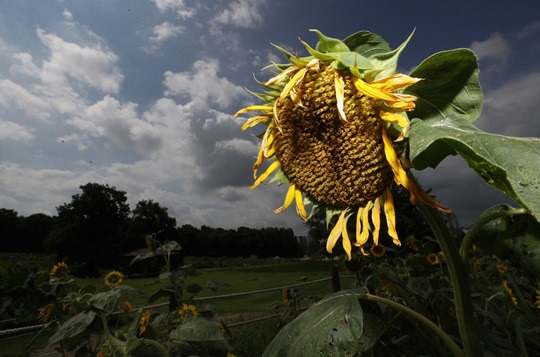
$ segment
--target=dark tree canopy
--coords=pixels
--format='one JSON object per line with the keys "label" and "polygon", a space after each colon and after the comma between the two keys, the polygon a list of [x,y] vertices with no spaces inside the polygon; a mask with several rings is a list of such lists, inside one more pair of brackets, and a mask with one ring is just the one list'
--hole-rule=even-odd
{"label": "dark tree canopy", "polygon": [[127,201],[126,192],[120,191],[113,187],[95,183],[89,183],[80,187],[83,193],[73,195],[71,203],[67,203],[57,207],[58,215],[57,221],[47,241],[48,250],[57,254],[58,259],[65,259],[72,264],[80,264],[81,272],[87,274],[96,274],[95,267],[110,265],[114,258],[119,253],[120,243],[118,237],[126,228],[130,210]]}
{"label": "dark tree canopy", "polygon": [[158,233],[155,238],[162,242],[169,240],[179,241],[180,236],[176,228],[176,219],[169,216],[167,208],[152,200],[142,200],[137,203],[135,209],[133,209],[128,231],[125,238],[124,247],[127,250],[134,250],[144,245],[144,237],[149,234]]}

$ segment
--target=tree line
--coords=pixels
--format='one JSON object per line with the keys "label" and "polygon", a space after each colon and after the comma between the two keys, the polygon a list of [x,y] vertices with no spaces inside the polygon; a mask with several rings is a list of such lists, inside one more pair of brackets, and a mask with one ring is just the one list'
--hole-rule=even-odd
{"label": "tree line", "polygon": [[197,228],[187,224],[178,227],[175,218],[169,216],[167,208],[152,200],[140,200],[132,211],[128,205],[126,192],[119,190],[112,186],[94,183],[79,186],[82,192],[72,196],[72,200],[56,208],[57,216],[50,216],[40,213],[25,217],[10,209],[0,208],[0,250],[7,252],[46,252],[77,267],[86,275],[97,273],[97,269],[113,267],[120,257],[132,251],[145,248],[145,236],[152,233],[158,241],[175,240],[182,246],[182,254],[194,256],[213,256],[244,257],[254,255],[261,257],[301,257],[302,250],[292,230],[283,228],[268,228],[256,229],[245,227],[234,229],[215,228],[207,226]]}

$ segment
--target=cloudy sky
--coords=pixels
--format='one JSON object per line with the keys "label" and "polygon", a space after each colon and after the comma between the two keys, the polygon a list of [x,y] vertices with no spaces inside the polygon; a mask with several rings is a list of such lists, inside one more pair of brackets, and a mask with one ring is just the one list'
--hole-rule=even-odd
{"label": "cloudy sky", "polygon": [[[252,183],[251,165],[257,152],[257,140],[240,129],[243,120],[231,118],[239,108],[256,102],[244,88],[258,90],[252,74],[263,80],[270,74],[260,70],[271,61],[284,62],[271,42],[303,55],[299,37],[315,46],[317,38],[309,29],[315,28],[332,37],[342,38],[360,30],[369,30],[382,36],[395,48],[416,28],[416,33],[400,58],[400,70],[407,72],[436,51],[464,47],[472,48],[479,58],[485,98],[484,112],[475,124],[485,131],[516,136],[540,136],[536,106],[540,101],[540,6],[536,0],[514,2],[510,7],[507,1],[373,1],[207,0],[172,0],[136,1],[104,0],[42,1],[8,0],[0,2],[0,207],[13,209],[25,216],[40,212],[55,215],[57,206],[70,201],[72,195],[80,192],[79,186],[91,182],[108,184],[126,192],[132,208],[140,199],[152,199],[168,209],[178,223],[231,228],[276,226],[293,228],[297,234],[303,234],[303,224],[292,209],[276,216],[271,210],[281,206],[286,188],[268,185],[250,192],[247,187]],[[504,196],[483,184],[459,157],[446,159],[437,169],[418,172],[419,179],[447,206],[453,208],[462,224],[469,224],[481,211],[504,200]]]}

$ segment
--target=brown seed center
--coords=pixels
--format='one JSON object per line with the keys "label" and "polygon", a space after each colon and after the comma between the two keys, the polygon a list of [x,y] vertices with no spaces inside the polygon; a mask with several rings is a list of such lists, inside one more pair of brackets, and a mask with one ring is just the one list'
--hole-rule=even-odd
{"label": "brown seed center", "polygon": [[326,65],[317,72],[308,71],[302,81],[295,88],[301,98],[302,106],[295,104],[288,96],[277,105],[278,122],[281,130],[273,129],[274,139],[274,147],[282,169],[289,179],[297,188],[317,201],[342,208],[353,206],[362,206],[378,197],[391,182],[392,174],[384,154],[384,148],[381,136],[382,124],[378,116],[378,107],[376,101],[358,92],[350,78],[344,75],[345,87],[344,109],[348,122],[341,120],[338,113],[334,81],[335,68]]}

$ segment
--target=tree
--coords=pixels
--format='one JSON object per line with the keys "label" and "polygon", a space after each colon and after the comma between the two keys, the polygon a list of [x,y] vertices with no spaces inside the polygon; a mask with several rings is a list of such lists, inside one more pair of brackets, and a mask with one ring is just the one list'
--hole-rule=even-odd
{"label": "tree", "polygon": [[45,242],[49,235],[53,227],[54,222],[54,218],[42,213],[36,213],[38,214],[33,214],[27,217],[21,217],[19,227],[20,242],[18,251],[22,252],[43,253],[45,246]]}
{"label": "tree", "polygon": [[127,201],[126,192],[118,191],[115,187],[94,183],[89,183],[80,187],[83,193],[73,195],[71,203],[66,203],[57,207],[58,218],[47,240],[46,244],[49,251],[56,253],[58,259],[66,259],[72,266],[77,267],[80,275],[97,275],[97,267],[110,267],[114,262],[113,258],[119,253],[120,242],[119,237],[126,228],[130,210]]}
{"label": "tree", "polygon": [[0,237],[2,237],[1,246],[1,251],[17,251],[17,243],[19,239],[19,226],[20,222],[18,214],[16,211],[9,209],[2,208],[0,211]]}
{"label": "tree", "polygon": [[176,219],[169,216],[167,208],[152,200],[142,200],[137,203],[136,207],[132,212],[132,217],[130,221],[128,233],[123,246],[123,250],[137,249],[144,245],[144,238],[147,234],[158,233],[155,238],[162,242],[169,240],[173,240],[179,242],[180,236],[176,228]]}

